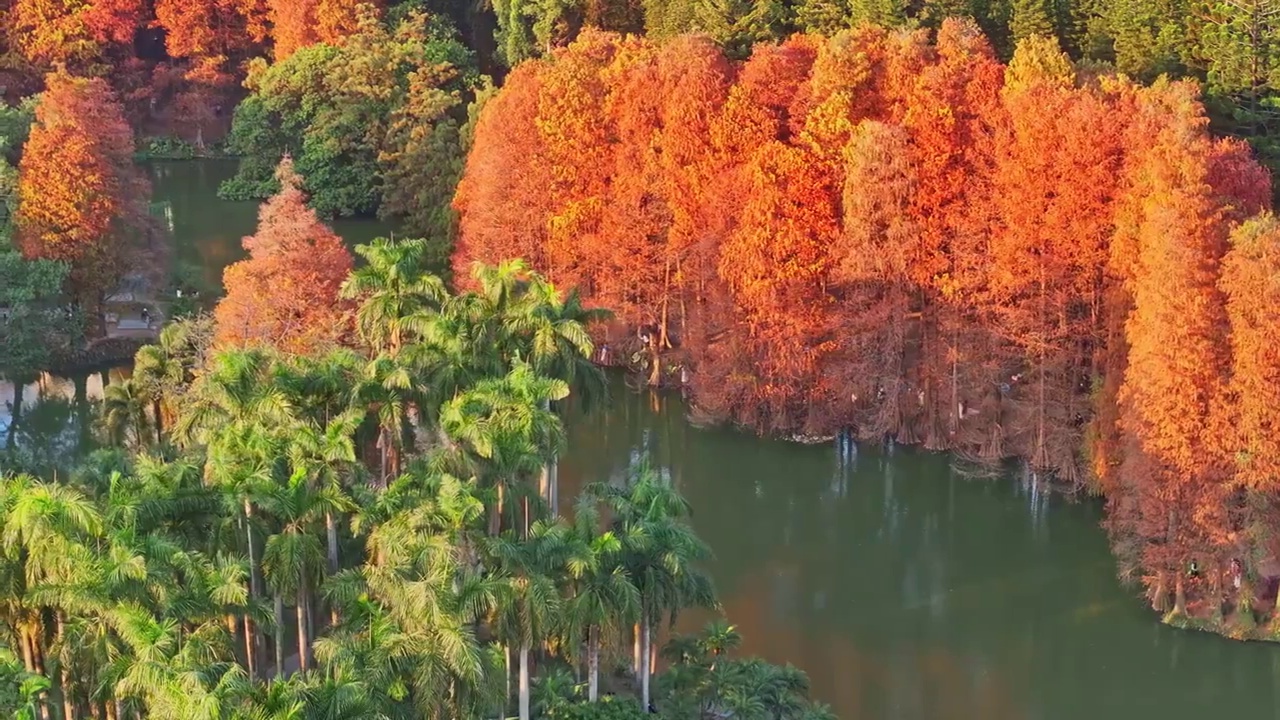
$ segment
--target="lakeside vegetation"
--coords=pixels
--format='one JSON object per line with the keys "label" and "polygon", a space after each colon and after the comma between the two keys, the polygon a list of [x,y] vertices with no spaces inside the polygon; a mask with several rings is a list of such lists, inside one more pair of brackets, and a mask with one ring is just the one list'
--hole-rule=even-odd
{"label": "lakeside vegetation", "polygon": [[[449,404],[471,390],[491,392],[465,411],[496,412],[496,396],[539,404],[594,373],[592,362],[629,365],[652,384],[684,387],[702,415],[770,434],[891,438],[991,464],[1014,456],[1065,488],[1104,495],[1121,577],[1143,583],[1150,603],[1169,623],[1270,640],[1280,631],[1274,588],[1280,580],[1280,469],[1277,458],[1277,226],[1268,166],[1275,163],[1276,8],[1269,3],[1065,2],[600,2],[459,4],[330,0],[76,0],[53,7],[35,0],[0,0],[0,309],[0,374],[20,383],[107,334],[107,297],[132,275],[154,288],[167,287],[168,246],[135,157],[204,155],[216,147],[241,157],[240,174],[220,189],[225,198],[270,199],[211,321],[174,326],[175,342],[199,357],[177,376],[113,387],[101,434],[132,453],[159,453],[169,464],[209,446],[210,437],[176,434],[185,417],[166,398],[197,391],[225,358],[239,357],[274,378],[307,357],[351,381],[354,406],[375,417],[348,429],[355,460],[388,487],[412,468],[419,485],[484,472],[436,459],[473,441]],[[423,283],[413,307],[389,306],[357,320],[361,292],[339,292],[356,262],[324,223],[335,216],[392,217],[410,231],[416,268],[448,264],[452,276]],[[533,533],[533,517],[496,477],[485,527]],[[511,331],[491,315],[517,287],[556,311]],[[560,312],[573,318],[574,363],[547,369],[532,359],[562,328]],[[99,516],[110,515],[110,492],[81,477],[63,479]],[[296,389],[291,412],[262,421],[298,430],[319,401]],[[366,261],[402,281],[390,241],[365,248]],[[66,530],[95,559],[110,547],[93,527]],[[105,714],[104,690],[76,687],[71,701]],[[298,470],[259,458],[273,486],[287,487]],[[41,638],[56,656],[57,611],[40,611]],[[436,320],[374,331],[380,321],[430,312]],[[542,434],[530,442],[546,465],[563,449]],[[248,572],[250,596],[274,602],[268,580]],[[329,397],[319,432],[344,413]],[[223,355],[232,348],[267,345],[268,355]],[[137,476],[137,460],[116,458],[123,477]],[[246,538],[246,567],[266,564]],[[583,291],[559,300],[550,282]],[[466,622],[496,633],[478,610]],[[525,424],[547,410],[512,412]],[[279,527],[310,524],[276,515]],[[613,308],[609,321],[584,308]]]}
{"label": "lakeside vegetation", "polygon": [[[576,501],[569,519],[552,514],[556,456],[568,451],[559,414],[567,404],[606,401],[583,322],[594,316],[516,262],[476,269],[477,291],[453,294],[423,268],[425,242],[380,240],[358,249],[368,262],[342,283],[345,339],[291,354],[261,342],[217,342],[223,314],[177,322],[138,354],[132,378],[108,386],[96,432],[111,446],[92,454],[70,478],[7,473],[0,489],[0,582],[7,654],[0,663],[17,690],[2,710],[34,718],[325,718],[518,717],[643,718],[650,701],[668,718],[700,718],[713,711],[753,718],[823,718],[830,714],[808,700],[802,672],[724,655],[740,638],[723,620],[694,637],[674,637],[661,653],[670,663],[655,681],[658,630],[684,608],[716,606],[713,588],[700,567],[710,551],[687,526],[688,505],[670,485],[643,467],[621,484],[595,483]],[[284,240],[292,227],[264,222],[257,241]]]}

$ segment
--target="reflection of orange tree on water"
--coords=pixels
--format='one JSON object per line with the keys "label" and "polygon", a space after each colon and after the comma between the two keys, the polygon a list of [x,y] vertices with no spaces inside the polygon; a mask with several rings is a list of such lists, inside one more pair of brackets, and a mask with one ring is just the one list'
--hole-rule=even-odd
{"label": "reflection of orange tree on water", "polygon": [[[885,704],[903,709],[905,717],[1008,720],[1025,717],[1026,708],[1010,694],[1010,687],[1026,687],[1026,677],[1008,677],[1008,672],[1031,667],[1030,663],[1008,662],[997,668],[958,656],[954,650],[922,645],[910,640],[891,641],[890,648],[859,648],[848,636],[828,631],[818,635],[806,632],[798,618],[782,618],[770,604],[776,593],[771,586],[787,568],[776,568],[751,575],[733,594],[723,596],[725,616],[751,630],[744,634],[741,654],[759,656],[776,663],[804,664],[808,669],[815,695],[831,705],[841,717],[892,717]],[[684,621],[696,624],[701,618]]]}

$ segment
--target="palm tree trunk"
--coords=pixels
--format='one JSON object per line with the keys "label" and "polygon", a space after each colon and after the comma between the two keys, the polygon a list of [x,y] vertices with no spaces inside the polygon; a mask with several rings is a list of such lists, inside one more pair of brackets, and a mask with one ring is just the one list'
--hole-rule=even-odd
{"label": "palm tree trunk", "polygon": [[512,668],[511,655],[511,645],[503,645],[505,685],[504,705],[502,711],[502,718],[505,718],[510,706],[510,702],[512,693],[511,672]]}
{"label": "palm tree trunk", "polygon": [[338,535],[336,523],[332,512],[326,512],[326,525],[328,548],[328,569],[330,574],[337,574],[339,567],[339,558]]}
{"label": "palm tree trunk", "polygon": [[523,539],[528,540],[531,526],[531,516],[530,501],[527,492],[521,499],[523,521],[522,528],[522,535]]}
{"label": "palm tree trunk", "polygon": [[163,426],[161,400],[157,399],[153,401],[153,410],[155,421],[155,433],[157,445],[163,443]]}
{"label": "palm tree trunk", "polygon": [[522,645],[520,652],[519,700],[519,716],[520,720],[530,720],[531,716],[530,709],[530,686],[529,663],[530,647],[527,645]]}
{"label": "palm tree trunk", "polygon": [[[64,662],[60,660],[59,664],[60,682],[60,691],[62,696],[63,710],[63,720],[74,720],[75,716],[71,690],[70,675]],[[63,645],[65,632],[65,623],[63,613],[59,610],[56,614],[56,640],[59,647]],[[62,648],[65,656],[66,649]]]}
{"label": "palm tree trunk", "polygon": [[[22,628],[21,637],[25,664],[28,672],[35,674],[43,674],[42,664],[39,659],[40,653],[36,628],[30,624]],[[34,702],[37,713],[37,720],[46,720],[51,714],[46,706],[49,698],[48,693],[40,693],[40,696]]]}
{"label": "palm tree trunk", "polygon": [[306,611],[307,603],[305,574],[300,584],[297,596],[297,608],[296,606],[299,662],[300,669],[304,671],[310,669],[309,654],[309,635],[307,625]]}
{"label": "palm tree trunk", "polygon": [[496,536],[500,533],[502,516],[505,500],[505,485],[499,480],[497,487],[497,502],[490,508],[489,527],[489,535]]}
{"label": "palm tree trunk", "polygon": [[549,466],[550,481],[549,482],[550,496],[548,501],[551,517],[553,518],[558,516],[558,457],[553,456]]}
{"label": "palm tree trunk", "polygon": [[7,432],[6,443],[6,447],[11,448],[16,444],[16,430],[21,421],[22,411],[23,386],[20,382],[14,381],[14,393],[11,412],[11,418]]}
{"label": "palm tree trunk", "polygon": [[[250,576],[250,602],[260,596],[260,580],[255,555],[254,538],[252,528],[253,508],[247,496],[243,500],[243,505]],[[247,670],[250,679],[257,679],[260,675],[260,669],[257,661],[261,651],[260,638],[249,615],[245,615],[247,658],[248,665]]]}
{"label": "palm tree trunk", "polygon": [[[326,528],[328,549],[328,569],[330,577],[337,573],[340,565],[339,557],[338,536],[336,522],[333,516],[332,512],[326,512]],[[331,624],[335,626],[338,622],[338,614],[336,606],[330,608]]]}
{"label": "palm tree trunk", "polygon": [[283,597],[277,592],[274,599],[274,613],[275,621],[274,644],[274,650],[276,673],[276,678],[282,679],[284,674],[284,639],[283,635],[284,609]]}
{"label": "palm tree trunk", "polygon": [[650,676],[656,673],[658,650],[658,644],[655,642],[656,638],[656,633],[653,628],[650,629],[649,650],[649,664],[648,664]]}
{"label": "palm tree trunk", "polygon": [[380,451],[381,457],[380,461],[381,465],[381,473],[380,478],[381,482],[380,487],[387,487],[388,469],[388,453],[389,437],[384,426],[380,431]]}
{"label": "palm tree trunk", "polygon": [[633,625],[633,657],[632,672],[634,677],[638,680],[640,672],[641,636],[641,625],[637,623]]}
{"label": "palm tree trunk", "polygon": [[33,649],[34,639],[26,626],[22,626],[20,632],[20,641],[24,664],[25,671],[31,674],[36,674],[36,669]]}
{"label": "palm tree trunk", "polygon": [[647,712],[650,701],[650,656],[649,649],[651,642],[650,618],[645,612],[642,616],[641,631],[641,655],[640,659],[641,667],[641,709]]}
{"label": "palm tree trunk", "polygon": [[588,630],[588,673],[589,693],[588,697],[590,702],[596,702],[598,697],[599,653],[599,629],[593,624]]}

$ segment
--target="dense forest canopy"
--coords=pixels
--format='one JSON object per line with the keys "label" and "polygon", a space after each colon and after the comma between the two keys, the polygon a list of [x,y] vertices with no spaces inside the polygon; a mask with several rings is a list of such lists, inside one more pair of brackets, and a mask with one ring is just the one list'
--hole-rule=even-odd
{"label": "dense forest canopy", "polygon": [[1277,415],[1268,386],[1277,368],[1266,348],[1275,235],[1269,174],[1240,140],[1214,138],[1195,84],[1164,79],[1145,86],[1122,76],[1078,69],[1051,39],[1028,37],[1004,65],[974,23],[948,19],[936,34],[871,27],[760,45],[741,63],[703,36],[660,43],[589,30],[549,58],[521,64],[485,108],[454,204],[460,215],[457,268],[483,258],[523,256],[558,283],[581,287],[587,300],[617,309],[617,323],[596,326],[598,340],[622,356],[641,353],[654,385],[680,372],[702,411],[766,432],[822,436],[848,429],[871,441],[889,437],[990,462],[1016,455],[1068,485],[1106,494],[1110,527],[1125,570],[1145,577],[1154,605],[1176,616],[1220,617],[1224,604],[1253,604],[1252,589],[1233,581],[1273,563],[1274,477],[1265,456]]}
{"label": "dense forest canopy", "polygon": [[[683,498],[643,470],[619,486],[592,486],[567,519],[556,517],[556,458],[565,452],[560,412],[601,400],[601,365],[629,365],[654,386],[683,386],[702,415],[771,434],[891,439],[989,464],[1016,457],[1064,488],[1103,494],[1122,575],[1139,579],[1168,621],[1273,638],[1280,513],[1277,278],[1280,226],[1271,214],[1279,47],[1273,0],[920,0],[496,0],[492,5],[421,0],[0,0],[0,375],[22,381],[106,335],[106,298],[125,281],[164,287],[165,229],[151,206],[138,157],[238,156],[239,173],[219,189],[225,199],[266,201],[213,313],[173,323],[135,358],[134,378],[109,388],[98,423],[80,430],[111,447],[68,476],[24,461],[8,436],[0,462],[1,709],[33,718],[493,717],[636,717],[655,700],[667,717],[823,718],[798,671],[723,656],[738,640],[725,622],[667,645],[668,666],[655,683],[657,626],[685,607],[715,604]],[[382,239],[349,252],[327,221],[377,215],[424,239]],[[638,697],[609,703],[601,686]]]}

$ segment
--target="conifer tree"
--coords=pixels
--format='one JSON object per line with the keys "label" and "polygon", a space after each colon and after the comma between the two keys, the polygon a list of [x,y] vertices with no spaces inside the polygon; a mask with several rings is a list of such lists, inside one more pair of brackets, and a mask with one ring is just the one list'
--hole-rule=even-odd
{"label": "conifer tree", "polygon": [[291,352],[306,352],[334,344],[350,332],[350,315],[338,298],[339,289],[352,267],[352,257],[336,234],[322,223],[307,205],[300,176],[294,171],[292,161],[285,157],[276,172],[282,190],[261,207],[256,234],[243,239],[250,258],[230,265],[224,272],[226,295],[215,308],[216,342],[229,345],[267,345]]}

